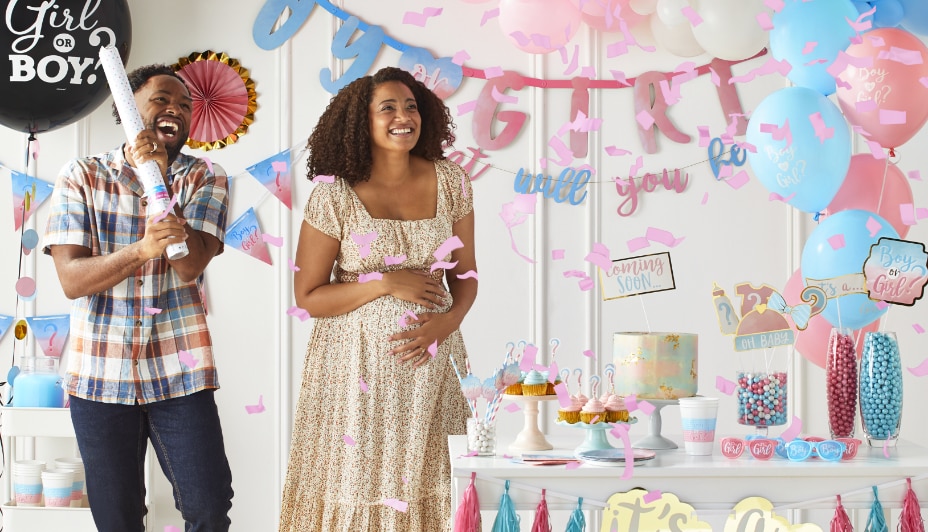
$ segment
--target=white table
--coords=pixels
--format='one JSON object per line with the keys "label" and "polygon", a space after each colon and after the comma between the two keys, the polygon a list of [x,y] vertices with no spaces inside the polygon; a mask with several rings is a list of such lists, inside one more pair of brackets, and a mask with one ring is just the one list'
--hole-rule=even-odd
{"label": "white table", "polygon": [[[548,489],[548,505],[551,510],[569,510],[576,507],[576,497],[582,497],[595,508],[612,494],[638,488],[672,493],[698,510],[729,510],[746,497],[759,496],[768,499],[778,509],[835,509],[835,495],[840,494],[846,509],[869,509],[872,503],[872,486],[878,486],[880,502],[886,512],[900,508],[906,489],[905,479],[909,476],[924,508],[928,503],[928,448],[904,440],[889,450],[889,458],[884,457],[882,449],[871,449],[864,442],[854,460],[838,462],[815,460],[792,462],[779,458],[764,462],[743,456],[735,461],[721,456],[717,446],[713,456],[688,456],[682,449],[658,451],[655,459],[642,464],[636,464],[631,479],[621,480],[624,468],[600,467],[584,464],[570,471],[563,466],[536,466],[514,463],[499,452],[497,457],[466,457],[466,436],[450,436],[449,443],[452,470],[453,508],[457,508],[474,472],[478,473],[476,484],[481,510],[495,510],[503,491],[502,481],[511,480],[510,495],[517,510],[533,510],[538,504],[540,489]],[[577,439],[550,438],[556,449],[537,453],[568,453],[579,443]],[[552,493],[572,496],[574,500],[552,497]]]}

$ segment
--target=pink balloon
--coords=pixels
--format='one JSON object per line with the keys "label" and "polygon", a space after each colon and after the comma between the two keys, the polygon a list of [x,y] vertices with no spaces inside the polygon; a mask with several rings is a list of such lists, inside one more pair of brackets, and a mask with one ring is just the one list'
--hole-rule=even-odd
{"label": "pink balloon", "polygon": [[517,48],[530,53],[543,54],[549,53],[565,45],[575,34],[581,24],[581,10],[570,0],[500,0],[498,22],[503,34],[507,36]]}
{"label": "pink balloon", "polygon": [[911,228],[903,222],[899,205],[904,204],[913,204],[913,195],[910,184],[900,169],[887,159],[879,160],[868,154],[852,155],[848,172],[838,192],[825,211],[825,215],[851,209],[860,209],[878,214],[889,222],[903,239]]}
{"label": "pink balloon", "polygon": [[[822,315],[816,315],[811,318],[806,329],[802,330],[796,330],[796,339],[794,347],[805,359],[824,369],[832,325]],[[805,287],[801,272],[798,268],[786,283],[783,295],[787,305],[794,306],[801,303],[800,294]],[[865,332],[876,332],[879,328],[880,320],[878,319],[853,333],[858,349],[858,357],[859,359]],[[792,321],[787,317],[792,326]]]}
{"label": "pink balloon", "polygon": [[851,44],[845,52],[855,59],[872,61],[872,65],[864,66],[848,65],[838,79],[849,84],[849,88],[839,81],[836,92],[840,107],[850,123],[860,126],[870,134],[870,140],[877,141],[883,148],[896,148],[912,138],[921,128],[928,119],[928,89],[919,81],[928,76],[928,49],[919,38],[904,30],[892,27],[874,29],[864,34],[860,43]]}
{"label": "pink balloon", "polygon": [[[581,10],[582,21],[595,30],[602,32],[616,32],[621,31],[619,18],[615,16],[616,9],[620,8],[619,15],[630,29],[648,20],[648,16],[638,14],[629,7],[629,0],[588,0],[583,3]],[[576,5],[580,7],[581,0],[571,0]]]}

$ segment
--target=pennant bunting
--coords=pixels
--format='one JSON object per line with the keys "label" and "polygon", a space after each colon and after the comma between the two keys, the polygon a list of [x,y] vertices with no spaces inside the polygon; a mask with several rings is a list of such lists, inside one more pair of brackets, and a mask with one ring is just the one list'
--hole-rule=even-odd
{"label": "pennant bunting", "polygon": [[281,201],[288,209],[292,209],[291,165],[291,152],[289,148],[247,168],[247,171]]}
{"label": "pennant bunting", "polygon": [[270,265],[272,264],[266,243],[262,239],[262,232],[260,228],[260,224],[253,207],[239,217],[228,229],[226,233],[225,244],[241,251],[249,255]]}
{"label": "pennant bunting", "polygon": [[[12,180],[12,191],[14,230],[19,230],[44,201],[49,198],[53,190],[53,185],[40,179],[10,169]],[[29,194],[28,209],[26,209],[26,198]]]}
{"label": "pennant bunting", "polygon": [[37,343],[47,357],[60,357],[64,350],[65,343],[69,334],[70,320],[70,315],[65,314],[63,315],[35,316],[25,318],[32,333]]}

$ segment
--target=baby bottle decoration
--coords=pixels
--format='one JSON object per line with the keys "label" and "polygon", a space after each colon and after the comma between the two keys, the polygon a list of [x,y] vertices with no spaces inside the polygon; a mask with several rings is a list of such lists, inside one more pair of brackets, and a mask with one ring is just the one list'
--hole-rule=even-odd
{"label": "baby bottle decoration", "polygon": [[901,359],[895,332],[868,332],[865,336],[859,375],[860,411],[863,431],[871,447],[886,443],[894,445],[899,433],[901,420],[903,392]]}
{"label": "baby bottle decoration", "polygon": [[857,352],[851,328],[832,328],[826,358],[826,391],[829,428],[832,438],[850,438],[854,436],[857,402],[858,387],[857,382]]}

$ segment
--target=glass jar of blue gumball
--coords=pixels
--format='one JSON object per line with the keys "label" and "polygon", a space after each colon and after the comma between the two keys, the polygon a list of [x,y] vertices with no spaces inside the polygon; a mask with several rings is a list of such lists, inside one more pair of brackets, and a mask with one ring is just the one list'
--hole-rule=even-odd
{"label": "glass jar of blue gumball", "polygon": [[859,373],[859,400],[863,432],[871,446],[894,445],[899,433],[901,422],[903,390],[901,359],[895,332],[866,332]]}
{"label": "glass jar of blue gumball", "polygon": [[739,371],[737,375],[738,419],[738,424],[753,426],[763,433],[769,427],[787,424],[787,371],[771,372],[761,372]]}

